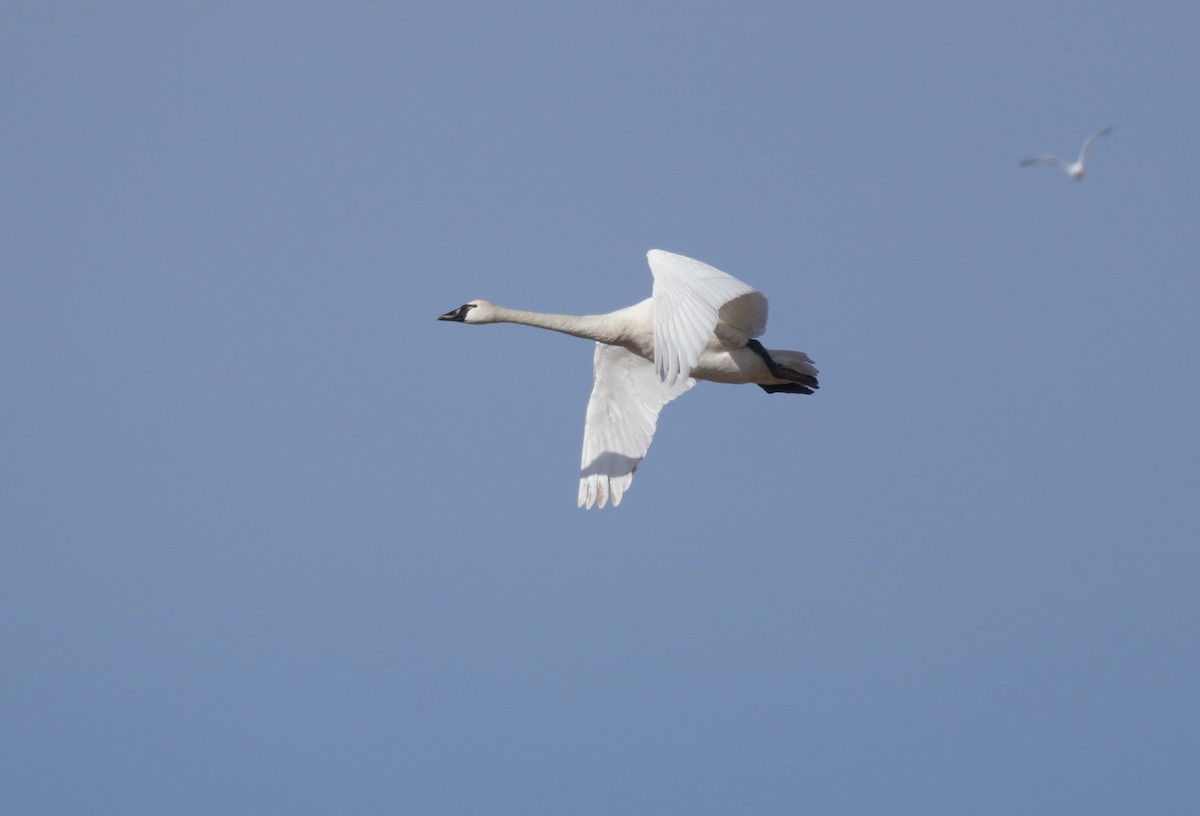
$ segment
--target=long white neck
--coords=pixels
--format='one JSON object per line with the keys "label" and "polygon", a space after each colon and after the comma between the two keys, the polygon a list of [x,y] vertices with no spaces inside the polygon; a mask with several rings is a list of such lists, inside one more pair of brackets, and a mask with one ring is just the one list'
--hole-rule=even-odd
{"label": "long white neck", "polygon": [[494,306],[490,322],[503,322],[533,326],[600,342],[612,344],[621,340],[619,328],[611,315],[598,315],[582,316],[553,314],[511,309],[498,306]]}

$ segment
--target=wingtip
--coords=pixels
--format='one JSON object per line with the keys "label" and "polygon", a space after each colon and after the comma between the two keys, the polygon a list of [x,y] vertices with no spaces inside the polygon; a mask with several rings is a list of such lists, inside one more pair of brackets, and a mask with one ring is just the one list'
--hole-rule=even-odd
{"label": "wingtip", "polygon": [[632,472],[623,476],[614,477],[603,474],[593,473],[581,478],[577,507],[591,510],[593,508],[602,509],[609,504],[614,508],[620,505],[624,493],[628,488],[632,480]]}
{"label": "wingtip", "polygon": [[580,489],[578,499],[578,507],[591,510],[596,505],[602,509],[607,502],[610,492],[607,483],[607,478],[597,474],[591,474],[581,479]]}

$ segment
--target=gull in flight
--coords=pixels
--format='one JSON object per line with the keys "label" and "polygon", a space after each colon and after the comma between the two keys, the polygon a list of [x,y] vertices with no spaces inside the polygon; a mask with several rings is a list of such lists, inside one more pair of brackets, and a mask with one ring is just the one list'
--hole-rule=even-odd
{"label": "gull in flight", "polygon": [[804,352],[767,349],[757,339],[766,329],[768,299],[749,285],[705,263],[661,250],[651,250],[647,257],[653,278],[652,297],[608,314],[581,316],[550,314],[509,309],[481,300],[471,301],[437,319],[469,324],[514,323],[537,327],[595,341],[593,390],[586,412],[578,503],[581,508],[619,504],[651,442],[661,408],[702,380],[735,384],[756,384],[768,393],[812,394],[818,387],[817,370]]}
{"label": "gull in flight", "polygon": [[1114,129],[1110,126],[1090,136],[1084,143],[1077,159],[1074,163],[1069,164],[1065,161],[1054,156],[1049,155],[1027,159],[1020,162],[1020,166],[1043,165],[1059,165],[1072,179],[1081,180],[1085,175],[1085,159],[1094,142],[1099,138],[1107,135]]}

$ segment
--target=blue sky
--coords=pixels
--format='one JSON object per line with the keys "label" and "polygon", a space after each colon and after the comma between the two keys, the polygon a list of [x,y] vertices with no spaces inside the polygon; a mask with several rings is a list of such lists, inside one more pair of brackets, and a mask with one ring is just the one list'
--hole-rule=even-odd
{"label": "blue sky", "polygon": [[[1194,3],[795,4],[791,3],[10,3],[1,26],[0,426],[0,809],[7,813],[811,813],[1034,814],[1193,813],[1200,804],[1198,410],[1199,10]],[[521,327],[439,325],[435,316],[477,296],[519,308],[596,314],[644,299],[651,286],[644,253],[653,246],[699,258],[758,286],[772,301],[766,345],[808,351],[821,369],[821,392],[806,398],[704,383],[664,410],[653,448],[619,509],[575,509],[580,441],[591,376],[590,344]],[[1045,152],[1071,157],[1087,135],[1111,124],[1082,183],[1018,160]]]}

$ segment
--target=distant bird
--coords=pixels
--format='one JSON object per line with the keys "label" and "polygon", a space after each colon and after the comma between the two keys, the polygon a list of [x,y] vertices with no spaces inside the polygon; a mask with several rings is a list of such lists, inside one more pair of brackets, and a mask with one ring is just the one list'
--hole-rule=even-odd
{"label": "distant bird", "polygon": [[766,328],[768,299],[749,285],[702,262],[660,250],[651,250],[647,256],[653,279],[652,297],[631,306],[603,315],[572,316],[505,309],[484,300],[473,300],[437,319],[471,324],[514,323],[538,327],[596,341],[593,388],[586,414],[578,505],[618,505],[637,467],[648,451],[661,408],[701,380],[737,384],[755,383],[769,393],[811,394],[818,386],[817,369],[803,352],[765,349],[756,339]]}
{"label": "distant bird", "polygon": [[1081,180],[1085,175],[1085,159],[1094,142],[1099,138],[1107,135],[1114,129],[1110,126],[1090,136],[1084,143],[1077,159],[1074,163],[1070,164],[1063,160],[1049,155],[1027,159],[1020,162],[1020,166],[1055,164],[1063,168],[1066,173],[1074,179]]}

